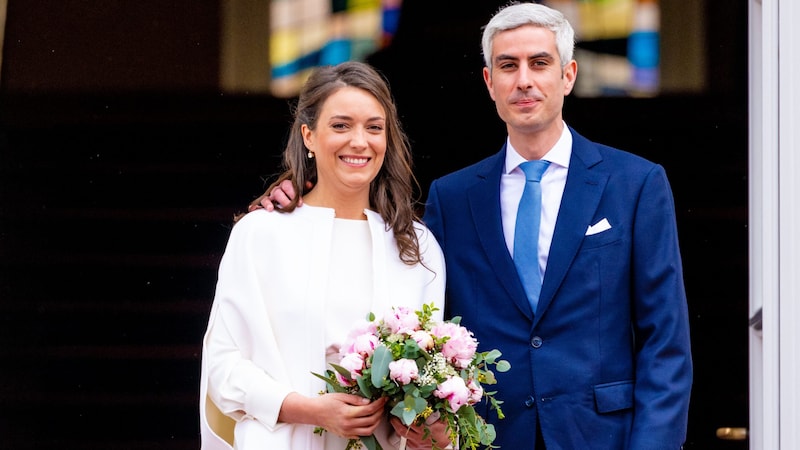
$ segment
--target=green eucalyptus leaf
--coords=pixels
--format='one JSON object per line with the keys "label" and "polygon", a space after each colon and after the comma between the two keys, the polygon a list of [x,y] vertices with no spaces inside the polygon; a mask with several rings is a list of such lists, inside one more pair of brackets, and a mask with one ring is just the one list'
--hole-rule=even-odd
{"label": "green eucalyptus leaf", "polygon": [[506,372],[510,370],[511,368],[511,364],[506,360],[501,360],[496,363],[496,370],[499,372]]}
{"label": "green eucalyptus leaf", "polygon": [[311,372],[315,377],[319,378],[326,382],[327,390],[329,392],[348,393],[348,389],[345,387],[339,384],[332,372],[328,371],[326,376],[321,375],[316,373]]}
{"label": "green eucalyptus leaf", "polygon": [[499,350],[495,349],[488,352],[484,353],[483,357],[486,361],[487,363],[492,364],[499,358],[502,354]]}
{"label": "green eucalyptus leaf", "polygon": [[405,425],[411,425],[417,414],[412,410],[406,407],[405,402],[401,401],[394,406],[390,412],[394,416],[400,418]]}
{"label": "green eucalyptus leaf", "polygon": [[480,438],[482,445],[490,445],[494,441],[496,437],[496,433],[494,425],[486,423],[480,433],[481,437]]}
{"label": "green eucalyptus leaf", "polygon": [[413,339],[407,339],[403,344],[403,350],[402,357],[408,359],[414,360],[422,354],[421,350],[417,342]]}
{"label": "green eucalyptus leaf", "polygon": [[[427,407],[428,406],[426,401],[422,398],[418,397],[412,397],[413,399],[413,409],[416,414],[421,414]],[[408,403],[408,400],[405,401]]]}
{"label": "green eucalyptus leaf", "polygon": [[369,436],[364,436],[360,437],[361,441],[368,450],[383,450],[382,447],[373,434]]}
{"label": "green eucalyptus leaf", "polygon": [[357,383],[363,396],[366,398],[372,399],[374,394],[373,386],[368,382],[367,377],[358,377],[356,380]]}
{"label": "green eucalyptus leaf", "polygon": [[480,381],[482,385],[492,385],[497,383],[497,381],[493,372],[486,370],[482,372],[482,378]]}
{"label": "green eucalyptus leaf", "polygon": [[372,385],[378,388],[382,388],[388,381],[389,365],[393,360],[391,351],[385,345],[380,345],[375,350],[372,357],[371,378]]}

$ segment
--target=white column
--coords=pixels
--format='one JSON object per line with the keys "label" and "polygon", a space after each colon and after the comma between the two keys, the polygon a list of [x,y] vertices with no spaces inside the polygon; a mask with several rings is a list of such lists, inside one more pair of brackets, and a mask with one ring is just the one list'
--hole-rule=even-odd
{"label": "white column", "polygon": [[800,78],[800,3],[796,0],[780,0],[778,9],[779,113],[779,166],[780,256],[779,261],[780,341],[780,445],[782,449],[800,449],[800,87],[797,82]]}
{"label": "white column", "polygon": [[800,4],[795,0],[749,0],[749,91],[750,136],[749,149],[750,311],[752,315],[761,314],[761,330],[750,328],[750,448],[754,450],[792,450],[800,448],[800,321],[800,181],[800,89],[796,84],[800,71],[800,28],[796,25],[800,17]]}
{"label": "white column", "polygon": [[760,323],[753,323],[761,329],[750,328],[750,409],[749,438],[751,450],[778,450],[779,422],[779,386],[778,367],[779,356],[778,333],[778,256],[778,149],[777,2],[772,0],[749,0],[749,209],[749,232],[750,312],[752,320],[760,318]]}

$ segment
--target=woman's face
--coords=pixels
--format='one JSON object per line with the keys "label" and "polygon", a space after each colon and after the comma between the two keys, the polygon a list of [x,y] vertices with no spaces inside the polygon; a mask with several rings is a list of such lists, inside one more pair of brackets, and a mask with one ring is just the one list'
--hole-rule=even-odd
{"label": "woman's face", "polygon": [[369,92],[359,88],[347,86],[340,89],[331,95],[323,104],[315,130],[310,130],[306,124],[301,127],[305,145],[316,157],[317,179],[315,190],[321,189],[332,194],[345,195],[356,193],[368,193],[370,184],[382,167],[387,147],[386,120],[385,110],[376,98]]}

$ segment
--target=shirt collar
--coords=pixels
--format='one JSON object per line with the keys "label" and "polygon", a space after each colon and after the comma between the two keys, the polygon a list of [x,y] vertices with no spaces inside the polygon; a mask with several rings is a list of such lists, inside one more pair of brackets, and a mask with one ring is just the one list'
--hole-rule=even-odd
{"label": "shirt collar", "polygon": [[[564,123],[562,133],[560,137],[553,147],[540,159],[548,161],[554,164],[568,169],[571,155],[572,143],[572,135],[566,123]],[[512,145],[509,138],[507,136],[506,148],[507,146],[505,166],[505,173],[510,173],[522,163],[526,161],[516,150]]]}

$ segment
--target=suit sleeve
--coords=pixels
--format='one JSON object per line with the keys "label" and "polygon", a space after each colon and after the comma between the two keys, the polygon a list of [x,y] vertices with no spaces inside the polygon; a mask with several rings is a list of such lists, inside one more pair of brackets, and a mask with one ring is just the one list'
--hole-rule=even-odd
{"label": "suit sleeve", "polygon": [[636,357],[635,414],[633,428],[628,448],[638,449],[679,448],[686,436],[688,410],[692,381],[692,368],[687,301],[686,300],[673,197],[665,172],[661,166],[655,166],[644,182],[638,203],[633,232],[633,317]]}
{"label": "suit sleeve", "polygon": [[437,181],[434,181],[430,187],[425,207],[423,219],[424,224],[428,227],[435,237],[443,251],[445,246],[443,232],[442,216],[441,214],[438,197],[438,186]]}

